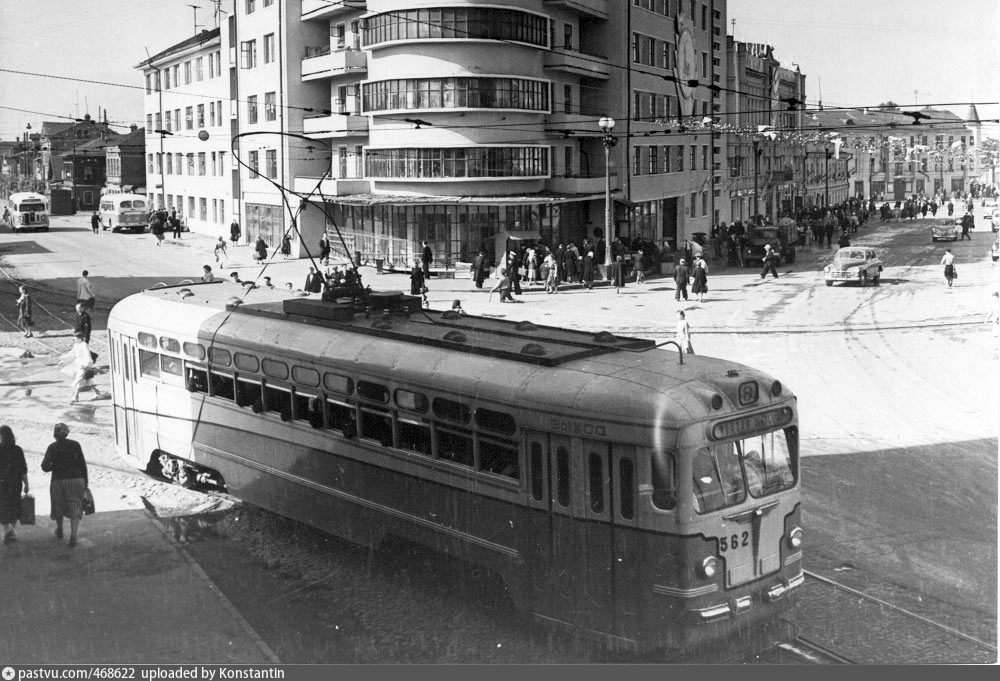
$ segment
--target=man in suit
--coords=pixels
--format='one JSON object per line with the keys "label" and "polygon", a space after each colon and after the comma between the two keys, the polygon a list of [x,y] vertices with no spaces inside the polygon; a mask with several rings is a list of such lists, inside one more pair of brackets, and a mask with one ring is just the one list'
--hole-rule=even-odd
{"label": "man in suit", "polygon": [[316,272],[314,268],[310,266],[303,289],[308,293],[317,293],[321,292],[323,284],[323,278],[320,274]]}
{"label": "man in suit", "polygon": [[74,334],[81,334],[85,343],[89,344],[91,335],[92,325],[91,317],[86,310],[83,304],[77,302],[76,307],[76,317],[74,329]]}
{"label": "man in suit", "polygon": [[427,242],[428,241],[422,241],[423,245],[421,258],[423,273],[425,277],[429,276],[429,266],[433,259],[433,254],[431,248]]}
{"label": "man in suit", "polygon": [[97,211],[94,212],[91,218],[91,222],[92,230],[94,234],[98,234],[100,229],[101,224],[101,220]]}

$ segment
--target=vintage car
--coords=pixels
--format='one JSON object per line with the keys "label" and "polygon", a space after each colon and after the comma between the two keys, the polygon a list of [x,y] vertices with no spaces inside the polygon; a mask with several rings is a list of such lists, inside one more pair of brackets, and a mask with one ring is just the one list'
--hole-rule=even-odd
{"label": "vintage car", "polygon": [[943,218],[936,221],[931,228],[931,232],[932,242],[942,240],[947,240],[956,241],[959,237],[961,229],[961,220],[953,218]]}
{"label": "vintage car", "polygon": [[835,281],[857,282],[861,286],[865,286],[869,281],[876,285],[880,284],[880,278],[883,267],[881,260],[872,248],[860,246],[840,248],[835,255],[833,262],[824,268],[824,278],[827,286],[832,286]]}

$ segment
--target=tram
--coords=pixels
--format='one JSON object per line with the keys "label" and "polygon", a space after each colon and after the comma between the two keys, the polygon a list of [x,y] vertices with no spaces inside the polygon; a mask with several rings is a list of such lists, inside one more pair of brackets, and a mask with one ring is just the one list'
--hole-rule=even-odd
{"label": "tram", "polygon": [[28,230],[49,231],[49,213],[45,196],[34,192],[15,192],[8,197],[5,213],[5,221],[9,222],[11,229],[15,232]]}
{"label": "tram", "polygon": [[372,548],[391,535],[476,564],[502,577],[517,608],[549,626],[600,639],[611,648],[682,650],[752,633],[780,616],[803,581],[797,400],[777,379],[729,360],[680,354],[648,340],[420,309],[420,298],[396,293],[370,293],[363,306],[278,290],[237,288],[225,281],[146,290],[118,302],[108,321],[117,454],[134,466],[183,484],[214,485],[245,502]]}

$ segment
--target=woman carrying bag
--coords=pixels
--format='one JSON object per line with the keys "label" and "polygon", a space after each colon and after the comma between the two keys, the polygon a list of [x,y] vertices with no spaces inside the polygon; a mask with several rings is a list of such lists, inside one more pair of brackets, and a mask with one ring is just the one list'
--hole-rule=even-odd
{"label": "woman carrying bag", "polygon": [[63,518],[67,516],[70,520],[70,538],[68,544],[70,548],[76,547],[79,522],[83,514],[85,499],[89,494],[87,465],[81,448],[78,442],[68,439],[69,429],[65,424],[59,423],[54,426],[53,436],[56,440],[47,448],[41,467],[43,471],[52,473],[50,488],[51,511],[50,516],[56,523],[55,537],[63,539]]}
{"label": "woman carrying bag", "polygon": [[3,544],[9,544],[16,540],[15,524],[21,518],[21,493],[28,494],[29,488],[25,458],[22,448],[16,445],[14,434],[9,426],[4,425],[0,427],[0,523],[4,531]]}
{"label": "woman carrying bag", "polygon": [[74,396],[71,401],[71,405],[77,402],[81,391],[89,389],[93,391],[95,395],[94,400],[103,396],[92,381],[96,374],[94,367],[94,359],[96,355],[92,354],[86,342],[82,333],[77,333],[75,342],[71,350],[60,358],[60,363],[67,363],[60,372],[73,379]]}

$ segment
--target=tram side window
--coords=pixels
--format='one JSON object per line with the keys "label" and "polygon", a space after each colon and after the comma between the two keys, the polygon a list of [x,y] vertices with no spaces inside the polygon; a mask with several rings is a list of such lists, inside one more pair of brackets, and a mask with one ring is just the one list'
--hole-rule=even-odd
{"label": "tram side window", "polygon": [[570,490],[570,464],[569,451],[564,447],[558,447],[556,454],[556,482],[557,500],[560,505],[564,507],[568,507],[571,501]]}
{"label": "tram side window", "polygon": [[603,464],[600,454],[591,451],[588,458],[588,474],[589,486],[590,508],[593,513],[602,513],[604,509]]}
{"label": "tram side window", "polygon": [[268,385],[264,389],[264,405],[266,411],[278,414],[283,421],[290,421],[292,417],[292,396],[289,390]]}
{"label": "tram side window", "polygon": [[301,393],[296,390],[293,398],[294,416],[295,420],[307,422],[314,428],[323,428],[322,402],[319,397],[307,394]]}
{"label": "tram side window", "polygon": [[450,431],[438,429],[438,458],[471,467],[474,462],[473,442],[471,433]]}
{"label": "tram side window", "polygon": [[235,396],[235,391],[233,378],[227,375],[211,372],[210,376],[211,384],[211,394],[216,397],[233,400]]}
{"label": "tram side window", "polygon": [[635,490],[634,467],[632,460],[624,458],[619,461],[620,499],[620,513],[623,518],[630,520],[634,518],[635,510]]}
{"label": "tram side window", "polygon": [[330,428],[340,430],[345,437],[351,438],[357,435],[356,414],[355,409],[351,406],[343,403],[327,400],[327,405],[329,418],[328,423]]}
{"label": "tram side window", "polygon": [[361,408],[361,436],[378,441],[384,446],[391,446],[393,442],[392,425],[392,420],[390,415],[386,412],[368,407]]}
{"label": "tram side window", "polygon": [[183,376],[183,370],[182,361],[177,358],[165,355],[162,355],[160,359],[161,361],[161,373],[166,374],[179,376]]}
{"label": "tram side window", "polygon": [[671,510],[675,508],[677,501],[676,461],[673,452],[662,452],[651,456],[651,474],[653,488],[652,499],[653,505],[662,510]]}
{"label": "tram side window", "polygon": [[128,349],[124,342],[121,346],[122,358],[122,364],[124,368],[124,374],[127,381],[131,380],[129,364],[128,357]]}
{"label": "tram side window", "polygon": [[530,449],[531,494],[534,500],[539,501],[543,500],[544,490],[544,470],[542,446],[537,442],[531,442]]}
{"label": "tram side window", "polygon": [[431,429],[429,425],[414,421],[403,419],[398,419],[397,424],[399,441],[398,448],[429,456],[432,454],[432,448]]}
{"label": "tram side window", "polygon": [[495,442],[481,438],[479,443],[480,465],[480,471],[492,473],[519,480],[519,465],[517,444],[510,442]]}
{"label": "tram side window", "polygon": [[186,369],[186,386],[188,391],[193,392],[208,393],[208,374],[204,369],[188,366]]}
{"label": "tram side window", "polygon": [[255,413],[260,413],[263,409],[263,403],[261,386],[259,382],[238,379],[236,383],[236,402],[239,407],[251,407]]}
{"label": "tram side window", "polygon": [[156,378],[160,377],[160,365],[158,353],[151,352],[139,349],[140,371],[142,376]]}

